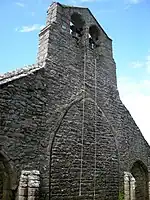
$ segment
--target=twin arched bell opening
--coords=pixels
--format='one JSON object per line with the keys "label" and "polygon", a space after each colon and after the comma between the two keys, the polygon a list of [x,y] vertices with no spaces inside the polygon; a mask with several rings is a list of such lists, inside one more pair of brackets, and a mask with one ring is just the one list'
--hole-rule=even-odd
{"label": "twin arched bell opening", "polygon": [[[70,28],[70,33],[74,39],[75,38],[78,42],[83,35],[84,35],[83,30],[83,28],[85,24],[85,22],[82,17],[79,13],[74,13],[71,15]],[[97,26],[95,25],[91,25],[89,28],[89,34],[88,32],[89,38],[89,47],[92,49],[94,49],[99,46],[99,40],[100,32]]]}

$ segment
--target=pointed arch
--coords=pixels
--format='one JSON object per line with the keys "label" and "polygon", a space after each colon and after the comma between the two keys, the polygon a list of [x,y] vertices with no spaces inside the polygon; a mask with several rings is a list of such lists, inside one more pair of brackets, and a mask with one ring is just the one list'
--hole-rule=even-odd
{"label": "pointed arch", "polygon": [[17,178],[13,169],[6,154],[4,152],[0,151],[0,199],[5,200],[14,200],[15,198],[15,194],[17,187]]}
{"label": "pointed arch", "polygon": [[135,179],[135,200],[147,200],[149,199],[148,195],[149,197],[148,186],[148,170],[144,163],[142,161],[138,160],[133,164],[133,165],[130,171],[131,171],[131,173]]}
{"label": "pointed arch", "polygon": [[[88,191],[92,194],[96,193],[98,197],[104,196],[104,198],[112,192],[112,185],[114,181],[119,184],[118,179],[118,175],[119,167],[117,147],[114,136],[114,132],[107,118],[104,113],[101,109],[95,102],[91,97],[83,99],[84,97],[80,96],[69,104],[65,105],[58,115],[59,117],[57,123],[56,121],[56,117],[54,117],[55,121],[57,125],[54,131],[51,135],[51,140],[49,144],[50,150],[50,169],[49,173],[50,177],[50,184],[49,182],[51,196],[59,198],[61,196],[72,195],[72,197],[76,197],[79,198],[80,194],[80,180],[81,182],[82,189],[82,193],[86,199],[88,193],[85,189],[87,181],[88,185]],[[86,110],[85,114],[84,129],[82,126],[83,106],[82,104],[84,100]],[[95,120],[94,110],[95,108],[95,103],[97,108],[97,123]],[[118,195],[116,187],[113,192],[114,192],[114,199]],[[83,163],[81,164],[82,157],[81,155],[82,149],[82,145],[84,146],[83,151]],[[104,187],[105,192],[102,193],[103,184],[107,184],[108,188]],[[113,170],[111,174],[109,169],[110,165]],[[97,141],[95,141],[95,132],[96,134]],[[82,133],[84,138],[82,143]],[[57,188],[53,187],[57,183]],[[95,124],[97,127],[95,130]],[[100,148],[102,144],[103,148]],[[109,167],[107,166],[109,161]],[[94,183],[95,187],[92,187]],[[116,185],[117,189],[118,187],[117,183]]]}

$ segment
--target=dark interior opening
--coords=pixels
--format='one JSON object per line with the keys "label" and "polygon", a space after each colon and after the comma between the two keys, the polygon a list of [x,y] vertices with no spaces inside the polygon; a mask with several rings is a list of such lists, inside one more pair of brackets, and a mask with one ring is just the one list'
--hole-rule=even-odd
{"label": "dark interior opening", "polygon": [[100,32],[97,26],[96,25],[92,25],[91,27],[90,25],[89,32],[89,47],[93,49],[99,46],[98,44],[99,36],[100,36]]}
{"label": "dark interior opening", "polygon": [[84,20],[83,20],[81,15],[77,13],[73,13],[71,17],[70,26],[70,32],[73,38],[75,38],[77,41],[82,37],[83,33],[83,27],[85,23]]}
{"label": "dark interior opening", "polygon": [[148,172],[147,168],[142,162],[138,161],[136,162],[135,162],[131,170],[131,172],[134,177],[136,182],[135,183],[135,199],[138,200],[147,200],[149,199],[148,194]]}

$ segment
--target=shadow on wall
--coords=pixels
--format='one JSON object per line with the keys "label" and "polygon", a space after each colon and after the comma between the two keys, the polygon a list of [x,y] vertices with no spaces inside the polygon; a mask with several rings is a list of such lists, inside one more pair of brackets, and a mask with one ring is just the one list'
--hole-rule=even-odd
{"label": "shadow on wall", "polygon": [[9,164],[7,160],[3,155],[4,154],[0,153],[0,200],[15,200],[15,198],[17,191],[17,185],[15,183],[16,179],[10,165]]}

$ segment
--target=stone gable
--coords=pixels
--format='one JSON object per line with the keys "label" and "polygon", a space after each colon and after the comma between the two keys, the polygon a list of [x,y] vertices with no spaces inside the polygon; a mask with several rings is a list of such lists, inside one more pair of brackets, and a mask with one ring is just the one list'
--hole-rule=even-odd
{"label": "stone gable", "polygon": [[127,200],[149,200],[149,188],[148,188],[150,164],[149,163],[149,146],[143,136],[126,107],[122,104],[117,87],[116,74],[116,65],[113,58],[112,45],[112,41],[107,35],[91,13],[87,8],[73,7],[66,6],[59,3],[54,3],[48,8],[46,25],[39,34],[39,49],[37,57],[37,63],[20,70],[1,76],[0,81],[0,169],[0,197],[4,200],[14,200],[15,196],[19,200],[29,200],[33,199],[46,200],[89,199],[114,200],[123,198]]}

